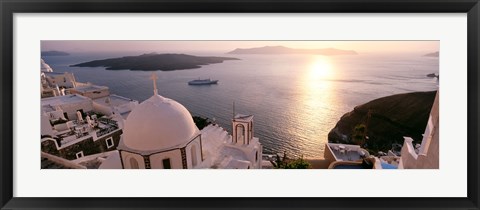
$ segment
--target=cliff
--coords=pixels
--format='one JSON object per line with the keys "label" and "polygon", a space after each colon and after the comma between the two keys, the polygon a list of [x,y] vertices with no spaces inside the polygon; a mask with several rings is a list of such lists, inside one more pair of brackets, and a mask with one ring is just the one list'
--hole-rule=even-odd
{"label": "cliff", "polygon": [[429,114],[435,98],[436,91],[430,92],[417,92],[393,95],[377,99],[356,107],[352,111],[347,113],[342,116],[333,129],[328,133],[328,142],[354,144],[352,136],[355,126],[363,123],[366,127],[366,134],[369,138],[366,141],[365,148],[374,154],[379,151],[387,151],[392,148],[392,144],[398,144],[403,145],[403,136],[408,136],[413,138],[415,143],[420,143],[428,120]]}

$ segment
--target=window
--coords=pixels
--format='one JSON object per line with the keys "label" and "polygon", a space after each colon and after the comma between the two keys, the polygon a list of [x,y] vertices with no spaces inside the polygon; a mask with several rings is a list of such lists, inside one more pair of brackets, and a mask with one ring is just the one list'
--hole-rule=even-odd
{"label": "window", "polygon": [[243,141],[243,144],[246,144],[245,139],[245,127],[241,124],[237,124],[236,127],[236,137],[235,142],[242,141]]}
{"label": "window", "polygon": [[258,160],[258,151],[256,151],[255,158],[256,163]]}
{"label": "window", "polygon": [[191,153],[192,167],[195,167],[197,164],[197,158],[196,149],[196,145],[192,145],[191,149]]}
{"label": "window", "polygon": [[111,137],[110,137],[106,139],[106,142],[107,148],[110,148],[114,146],[113,138]]}
{"label": "window", "polygon": [[139,166],[137,160],[135,158],[131,157],[130,160],[129,159],[131,169],[139,169]]}
{"label": "window", "polygon": [[163,168],[166,169],[171,169],[171,165],[170,160],[168,157],[167,159],[163,159]]}
{"label": "window", "polygon": [[76,153],[76,158],[78,159],[84,157],[83,151]]}

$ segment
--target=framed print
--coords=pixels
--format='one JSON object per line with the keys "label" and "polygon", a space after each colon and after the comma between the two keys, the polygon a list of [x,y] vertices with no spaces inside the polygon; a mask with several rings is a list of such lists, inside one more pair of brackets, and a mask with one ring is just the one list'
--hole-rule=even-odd
{"label": "framed print", "polygon": [[[251,2],[193,1],[95,1],[91,2],[35,1],[2,1],[2,35],[2,76],[1,207],[7,209],[36,208],[187,208],[257,209],[286,208],[296,209],[317,208],[368,209],[372,208],[425,209],[443,208],[478,209],[478,1],[347,1],[334,2],[318,1],[255,1]],[[40,59],[40,77],[33,72]]]}

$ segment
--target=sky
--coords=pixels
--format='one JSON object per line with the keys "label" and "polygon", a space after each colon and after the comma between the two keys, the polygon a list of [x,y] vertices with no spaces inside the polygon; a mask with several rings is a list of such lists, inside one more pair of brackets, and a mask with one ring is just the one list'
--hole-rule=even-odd
{"label": "sky", "polygon": [[78,52],[113,52],[117,51],[134,52],[142,52],[147,53],[156,52],[160,53],[165,52],[170,52],[174,53],[183,52],[227,52],[231,51],[237,48],[248,48],[268,46],[283,46],[292,48],[307,49],[335,48],[345,50],[354,50],[360,53],[428,53],[438,51],[440,46],[439,41],[113,41],[97,40],[99,41],[82,40],[63,40],[59,41],[51,40],[41,42],[41,47],[42,51],[58,50],[71,53]]}

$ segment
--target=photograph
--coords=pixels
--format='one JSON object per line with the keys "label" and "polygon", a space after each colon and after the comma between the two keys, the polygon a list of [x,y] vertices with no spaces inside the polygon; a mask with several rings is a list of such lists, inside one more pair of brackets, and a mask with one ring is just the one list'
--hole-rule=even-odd
{"label": "photograph", "polygon": [[40,91],[41,169],[287,169],[439,169],[439,74],[440,40],[434,40],[182,40],[40,40]]}

